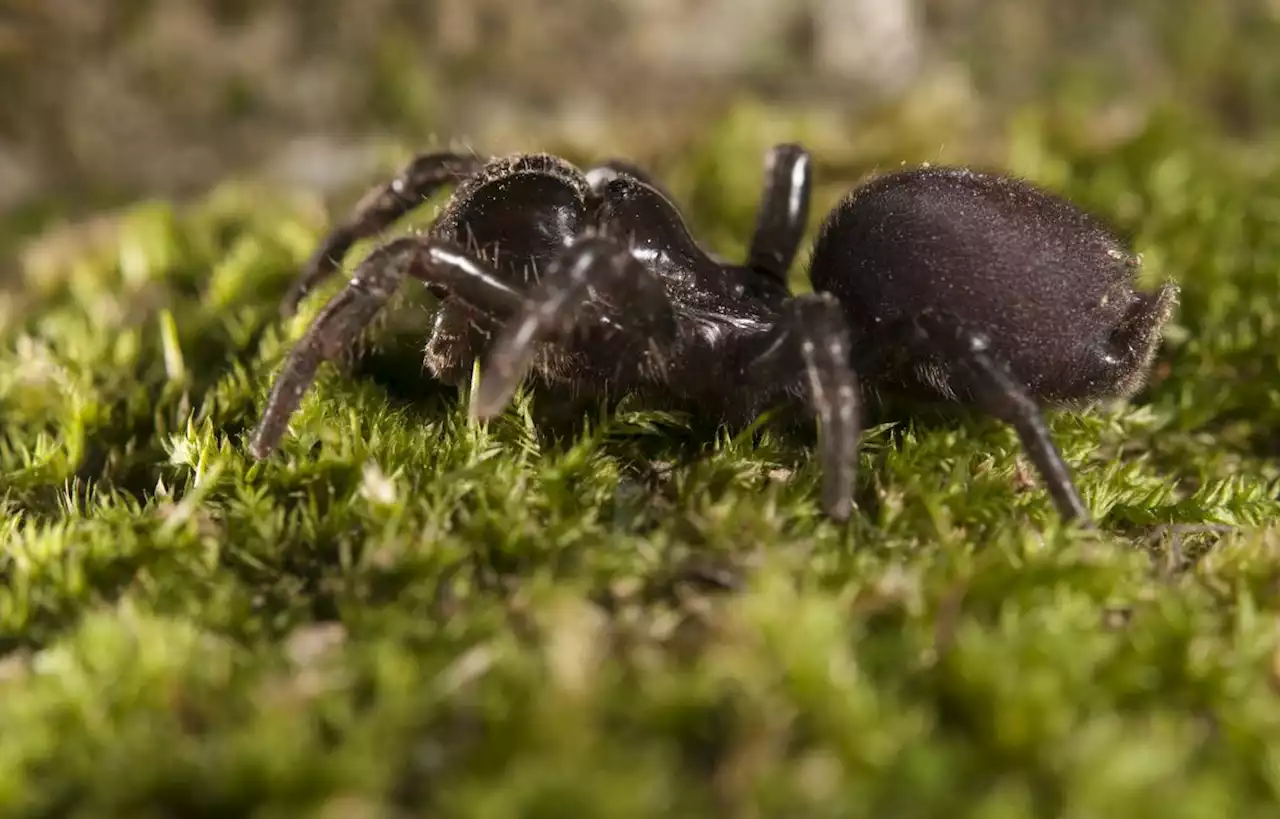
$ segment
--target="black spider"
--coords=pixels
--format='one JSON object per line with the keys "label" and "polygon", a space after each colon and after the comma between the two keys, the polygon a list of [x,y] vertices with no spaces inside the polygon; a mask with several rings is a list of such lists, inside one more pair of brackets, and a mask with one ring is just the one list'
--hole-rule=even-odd
{"label": "black spider", "polygon": [[792,295],[785,280],[806,229],[811,185],[810,156],[798,145],[778,145],[769,152],[756,229],[744,265],[718,259],[696,245],[671,199],[639,169],[618,160],[581,172],[559,158],[538,154],[490,160],[454,153],[422,155],[388,185],[375,189],[322,244],[284,302],[288,314],[319,280],[335,272],[353,241],[376,234],[448,182],[460,183],[441,214],[424,234],[394,240],[372,251],[295,347],[276,382],[251,446],[254,456],[264,458],[276,447],[320,363],[344,353],[408,275],[421,280],[441,300],[425,359],[435,378],[458,384],[484,355],[473,414],[486,418],[502,410],[527,371],[586,395],[640,391],[651,405],[684,407],[731,425],[745,424],[767,408],[800,398],[820,421],[825,512],[843,521],[851,512],[862,394],[855,373],[869,386],[977,407],[1014,425],[1063,517],[1088,522],[1088,513],[1044,424],[1039,403],[1067,405],[1130,394],[1143,383],[1162,326],[1176,302],[1177,288],[1169,282],[1152,294],[1132,290],[1138,262],[1102,225],[1067,202],[1015,179],[954,168],[915,168],[883,176],[851,192],[829,215],[816,241],[808,271],[816,294]]}

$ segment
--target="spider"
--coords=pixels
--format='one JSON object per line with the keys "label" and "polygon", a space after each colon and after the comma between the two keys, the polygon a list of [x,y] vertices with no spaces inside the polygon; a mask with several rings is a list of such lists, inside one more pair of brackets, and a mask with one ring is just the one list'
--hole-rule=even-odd
{"label": "spider", "polygon": [[956,167],[908,167],[854,187],[825,218],[807,266],[814,293],[795,295],[786,284],[809,220],[812,179],[810,154],[799,144],[779,144],[765,155],[763,190],[748,251],[742,263],[715,257],[695,242],[671,197],[641,169],[618,159],[583,171],[550,154],[524,154],[488,159],[460,153],[428,153],[415,158],[392,182],[374,189],[322,242],[283,301],[288,315],[317,283],[335,272],[352,243],[381,231],[446,184],[458,183],[445,208],[425,232],[377,246],[356,268],[349,282],[321,311],[285,362],[251,442],[251,453],[261,460],[273,452],[321,363],[342,355],[408,277],[419,279],[440,301],[424,357],[433,377],[460,385],[480,358],[483,365],[470,412],[481,419],[501,412],[527,373],[585,396],[636,391],[651,405],[688,408],[729,425],[742,425],[779,404],[799,406],[819,422],[823,511],[838,522],[851,516],[864,391],[889,392],[975,408],[1013,425],[1063,519],[1093,525],[1066,464],[1047,431],[1041,406],[1080,406],[1107,397],[1128,397],[1144,383],[1162,329],[1178,298],[1172,281],[1152,293],[1133,290],[1140,261],[1101,223],[1058,196],[1013,177]]}

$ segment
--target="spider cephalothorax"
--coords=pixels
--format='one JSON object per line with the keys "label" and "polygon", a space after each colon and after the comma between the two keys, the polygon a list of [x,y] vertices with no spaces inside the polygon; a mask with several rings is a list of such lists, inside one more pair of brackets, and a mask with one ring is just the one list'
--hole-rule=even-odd
{"label": "spider cephalothorax", "polygon": [[767,154],[764,192],[745,263],[728,263],[699,248],[670,198],[642,170],[614,161],[583,173],[559,158],[538,154],[489,160],[453,153],[423,155],[390,183],[372,192],[323,243],[285,301],[286,313],[321,279],[335,271],[353,242],[380,231],[446,183],[460,183],[442,213],[425,233],[391,241],[369,253],[344,289],[326,305],[286,361],[251,445],[256,458],[273,451],[321,362],[343,354],[407,277],[419,278],[441,301],[427,347],[427,365],[436,377],[457,383],[480,357],[483,369],[472,412],[485,418],[501,411],[528,370],[583,394],[641,392],[650,403],[685,408],[736,426],[777,404],[801,399],[821,423],[824,510],[838,520],[850,515],[861,411],[857,372],[867,385],[971,404],[1014,425],[1065,518],[1089,517],[1041,417],[1038,402],[1079,402],[1130,393],[1140,385],[1178,291],[1169,283],[1152,295],[1133,291],[1136,261],[1100,224],[1061,199],[1014,179],[959,169],[912,169],[882,177],[852,192],[827,217],[809,263],[815,294],[792,295],[785,283],[807,225],[811,180],[809,155],[798,145],[778,145]]}

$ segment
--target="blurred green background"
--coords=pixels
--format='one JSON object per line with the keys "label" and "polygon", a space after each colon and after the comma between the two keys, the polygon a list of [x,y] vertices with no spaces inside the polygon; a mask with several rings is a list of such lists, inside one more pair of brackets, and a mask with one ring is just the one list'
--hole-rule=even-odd
{"label": "blurred green background", "polygon": [[998,161],[1007,117],[1029,106],[1070,107],[1073,124],[1103,139],[1134,131],[1153,110],[1173,105],[1243,138],[1267,138],[1280,101],[1280,61],[1276,55],[1280,2],[1269,0],[517,0],[2,0],[0,21],[0,248],[10,252],[26,236],[66,217],[143,197],[199,194],[226,176],[243,174],[328,194],[369,183],[386,146],[425,146],[459,140],[485,153],[529,148],[658,158],[678,155],[733,107],[750,100],[785,123],[801,115],[821,124],[804,132],[835,163],[843,151],[876,150],[884,157]]}

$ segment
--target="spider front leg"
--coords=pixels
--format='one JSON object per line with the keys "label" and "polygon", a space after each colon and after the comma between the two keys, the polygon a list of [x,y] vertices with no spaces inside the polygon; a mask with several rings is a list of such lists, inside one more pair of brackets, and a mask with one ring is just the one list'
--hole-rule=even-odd
{"label": "spider front leg", "polygon": [[956,321],[942,314],[927,312],[916,317],[913,323],[920,343],[927,347],[940,348],[947,359],[955,363],[981,409],[1013,426],[1021,442],[1043,479],[1059,513],[1066,521],[1076,521],[1088,528],[1092,527],[1091,516],[1074,483],[1068,466],[1052,440],[1042,412],[1025,387],[1012,377],[1007,368],[990,353],[988,339],[982,334],[963,327]]}
{"label": "spider front leg", "polygon": [[255,458],[264,459],[276,448],[302,398],[314,380],[320,363],[336,358],[355,341],[409,275],[423,281],[435,294],[449,293],[482,312],[504,317],[517,310],[522,302],[521,296],[498,278],[490,269],[458,246],[446,242],[410,237],[388,243],[372,252],[356,270],[347,286],[328,302],[289,355],[275,383],[249,449]]}
{"label": "spider front leg", "polygon": [[810,206],[812,182],[810,154],[799,144],[780,144],[770,150],[765,159],[765,182],[747,262],[749,267],[785,283],[806,230]]}
{"label": "spider front leg", "polygon": [[678,330],[675,315],[662,283],[633,256],[628,246],[604,236],[594,235],[578,239],[551,262],[517,314],[505,325],[488,353],[472,411],[477,418],[491,418],[506,406],[535,357],[538,345],[554,336],[567,334],[584,319],[587,306],[600,308],[593,320],[618,332],[645,333],[650,351],[658,352],[653,365],[661,367],[662,348],[675,340]]}
{"label": "spider front leg", "polygon": [[768,338],[767,346],[746,369],[745,376],[754,387],[767,388],[793,382],[797,372],[803,373],[805,392],[820,425],[823,478],[823,506],[829,517],[843,522],[851,516],[857,462],[857,447],[861,432],[859,385],[850,362],[850,338],[844,314],[837,299],[828,293],[801,295],[789,300]]}
{"label": "spider front leg", "polygon": [[320,282],[338,270],[345,255],[357,241],[377,234],[417,207],[442,187],[477,173],[484,167],[486,159],[470,154],[445,152],[420,155],[412,160],[393,180],[370,191],[355,207],[352,213],[328,234],[303,268],[284,298],[280,311],[286,316],[294,314],[298,305]]}

